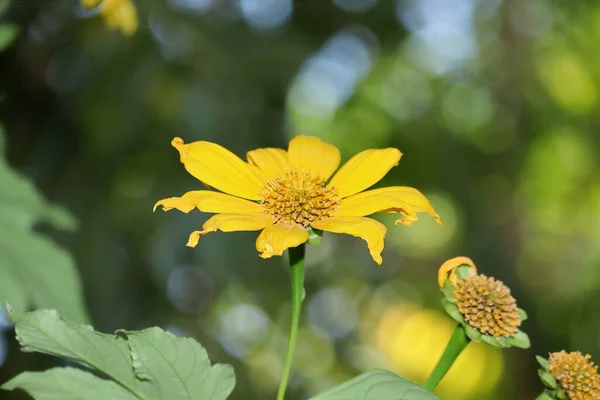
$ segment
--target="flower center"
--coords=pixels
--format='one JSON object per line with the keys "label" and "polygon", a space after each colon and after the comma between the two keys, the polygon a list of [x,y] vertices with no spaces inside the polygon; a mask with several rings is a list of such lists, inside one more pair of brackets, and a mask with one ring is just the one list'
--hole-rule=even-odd
{"label": "flower center", "polygon": [[566,393],[569,400],[591,400],[600,398],[600,376],[598,373],[598,367],[591,362],[589,355],[583,355],[579,352],[566,353],[564,350],[560,352],[550,354],[549,361],[549,369],[559,382],[560,386]]}
{"label": "flower center", "polygon": [[516,334],[521,323],[516,301],[511,295],[509,289],[503,283],[485,275],[476,275],[457,280],[454,284],[454,294],[459,310],[467,322],[481,333],[491,335],[495,337],[511,337]]}
{"label": "flower center", "polygon": [[318,176],[311,176],[310,171],[301,171],[291,170],[284,176],[277,175],[274,179],[266,182],[261,191],[262,205],[265,213],[271,215],[276,218],[278,222],[290,224],[300,224],[306,227],[312,222],[328,218],[332,216],[340,201],[336,194],[336,189],[332,187],[324,187],[325,181]]}

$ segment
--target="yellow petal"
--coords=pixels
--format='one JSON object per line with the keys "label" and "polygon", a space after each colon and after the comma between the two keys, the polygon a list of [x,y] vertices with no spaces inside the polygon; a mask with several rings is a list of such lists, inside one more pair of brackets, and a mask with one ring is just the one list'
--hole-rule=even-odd
{"label": "yellow petal", "polygon": [[243,231],[253,231],[260,230],[275,223],[275,219],[265,215],[223,214],[217,214],[208,219],[204,224],[201,231],[195,231],[190,234],[186,247],[195,247],[199,240],[200,236],[219,230],[224,232]]}
{"label": "yellow petal", "polygon": [[405,217],[395,222],[407,225],[411,225],[417,218],[417,212],[426,212],[435,218],[438,223],[442,224],[441,219],[425,196],[416,189],[409,187],[389,187],[366,191],[353,195],[342,200],[333,216],[364,216],[379,212],[399,212]]}
{"label": "yellow petal", "polygon": [[288,148],[288,155],[292,166],[299,171],[310,171],[313,177],[318,175],[324,180],[328,179],[338,167],[341,159],[339,149],[333,145],[324,142],[319,138],[307,136],[296,136],[290,142]]}
{"label": "yellow petal", "polygon": [[337,189],[337,195],[343,198],[362,191],[372,186],[384,177],[390,169],[398,164],[402,154],[398,149],[392,148],[376,149],[366,150],[357,154],[347,162],[342,167],[334,176],[329,184]]}
{"label": "yellow petal", "polygon": [[199,191],[191,191],[185,194],[181,197],[173,197],[164,199],[157,202],[154,207],[154,212],[158,206],[162,206],[164,211],[168,211],[175,208],[184,213],[188,213],[196,207],[202,212],[217,213],[255,214],[260,214],[264,211],[259,204],[233,196],[218,192],[205,190]]}
{"label": "yellow petal", "polygon": [[247,153],[248,162],[258,167],[267,179],[271,179],[278,175],[284,177],[288,171],[292,169],[291,165],[289,161],[287,152],[285,150],[276,148],[263,148],[251,151]]}
{"label": "yellow petal", "polygon": [[174,138],[171,144],[179,151],[181,161],[189,173],[206,184],[228,194],[253,200],[260,200],[259,192],[263,184],[251,166],[226,149],[214,143],[199,141],[186,144],[179,138]]}
{"label": "yellow petal", "polygon": [[467,265],[471,267],[471,275],[477,275],[477,269],[475,265],[471,259],[467,257],[461,256],[446,260],[438,270],[438,283],[441,288],[447,279],[452,282],[456,282],[457,278],[456,274],[456,270],[459,266],[463,265]]}
{"label": "yellow petal", "polygon": [[331,232],[349,234],[361,238],[366,241],[371,255],[374,261],[379,264],[382,264],[381,252],[384,247],[384,240],[386,233],[386,229],[384,225],[373,219],[361,217],[336,217],[311,223],[312,227],[318,229]]}
{"label": "yellow petal", "polygon": [[260,234],[256,242],[256,247],[259,252],[261,252],[261,258],[269,258],[275,255],[281,256],[285,250],[291,247],[295,247],[306,242],[308,239],[308,231],[302,225],[296,225],[276,224],[266,227]]}

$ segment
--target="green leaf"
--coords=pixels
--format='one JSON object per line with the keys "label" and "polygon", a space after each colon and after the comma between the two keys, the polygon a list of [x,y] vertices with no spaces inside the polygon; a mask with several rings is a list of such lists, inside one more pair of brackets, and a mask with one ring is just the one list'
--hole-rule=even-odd
{"label": "green leaf", "polygon": [[11,23],[0,23],[0,51],[2,51],[9,47],[17,36],[19,32],[19,26],[15,24]]}
{"label": "green leaf", "polygon": [[[212,366],[204,348],[193,339],[179,337],[155,327],[139,331],[119,331],[120,335],[110,335],[97,332],[90,326],[63,320],[55,310],[38,310],[15,318],[16,335],[24,351],[34,351],[66,358],[91,369],[109,379],[101,379],[89,373],[78,373],[59,368],[41,373],[22,373],[1,388],[11,390],[19,388],[26,390],[36,399],[133,399],[150,400],[154,399],[185,400],[226,400],[235,385],[235,377],[231,366],[218,364]],[[77,393],[80,397],[65,397],[63,393]],[[48,397],[48,393],[55,393],[56,397]],[[66,378],[70,375],[74,375],[72,380]]]}
{"label": "green leaf", "polygon": [[440,400],[435,395],[418,385],[400,377],[388,371],[382,370],[373,370],[347,381],[336,387],[316,396],[309,400]]}
{"label": "green leaf", "polygon": [[209,399],[214,400],[225,400],[231,393],[235,384],[235,379],[233,368],[228,365],[217,364],[212,367],[205,349],[191,338],[178,337],[169,332],[165,332],[155,327],[136,332],[126,332],[136,375],[139,379],[150,381],[155,389],[151,398],[158,398],[166,393],[173,393],[165,398],[176,398],[201,400]]}
{"label": "green leaf", "polygon": [[25,351],[34,351],[66,358],[70,360],[102,372],[132,392],[141,395],[145,386],[149,386],[145,382],[137,380],[131,365],[131,358],[129,348],[125,339],[114,335],[107,335],[94,331],[93,327],[63,320],[55,310],[36,310],[20,317],[15,320],[15,330],[17,339]]}
{"label": "green leaf", "polygon": [[[34,231],[35,225],[43,220],[58,228],[71,229],[77,226],[74,218],[63,208],[48,204],[30,181],[12,170],[0,155],[0,220],[0,294],[0,303],[9,303],[16,315],[24,313],[30,308],[56,308],[69,319],[79,322],[87,322],[88,318],[84,305],[80,279],[73,260],[70,255],[45,236]],[[4,146],[4,135],[0,127],[0,151]]]}
{"label": "green leaf", "polygon": [[22,373],[4,384],[2,388],[8,390],[22,389],[29,393],[33,398],[40,400],[103,400],[107,399],[116,400],[140,400],[121,386],[112,381],[102,379],[88,372],[73,368],[54,368],[41,372],[28,372]]}

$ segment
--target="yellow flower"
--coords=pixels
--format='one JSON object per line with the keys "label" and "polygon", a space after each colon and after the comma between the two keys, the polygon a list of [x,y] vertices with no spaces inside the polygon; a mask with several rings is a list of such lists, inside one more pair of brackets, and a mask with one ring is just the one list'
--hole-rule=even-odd
{"label": "yellow flower", "polygon": [[83,7],[88,9],[96,7],[102,3],[103,3],[100,12],[104,19],[105,25],[110,29],[120,29],[125,35],[131,35],[136,32],[138,25],[138,20],[135,6],[132,0],[103,0],[80,0]]}
{"label": "yellow flower", "polygon": [[377,212],[392,212],[402,214],[396,222],[410,226],[417,218],[417,212],[427,212],[441,224],[440,218],[424,195],[411,187],[389,187],[365,191],[384,177],[390,169],[398,164],[401,154],[396,148],[366,150],[354,156],[326,183],[340,165],[340,152],[336,147],[315,137],[297,136],[290,141],[288,149],[266,148],[249,151],[245,162],[226,149],[214,143],[202,141],[185,144],[181,138],[173,139],[172,144],[179,152],[181,161],[188,172],[203,183],[220,191],[202,190],[189,192],[181,196],[159,200],[153,209],[162,205],[164,212],[174,208],[186,213],[197,207],[201,212],[217,213],[207,220],[200,231],[193,231],[186,246],[195,247],[201,235],[220,230],[225,232],[262,230],[256,242],[256,247],[264,259],[281,254],[288,248],[297,246],[308,241],[309,228],[337,233],[345,233],[364,239],[375,262],[382,264],[381,252],[384,246],[385,226],[376,220],[364,217]]}

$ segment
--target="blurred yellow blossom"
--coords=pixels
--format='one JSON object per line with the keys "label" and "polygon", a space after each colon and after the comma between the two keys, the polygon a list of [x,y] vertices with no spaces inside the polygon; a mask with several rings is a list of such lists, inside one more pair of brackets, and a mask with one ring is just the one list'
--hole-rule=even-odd
{"label": "blurred yellow blossom", "polygon": [[288,248],[307,242],[310,228],[356,236],[366,240],[372,258],[381,265],[386,227],[376,220],[364,217],[377,212],[390,212],[402,214],[396,222],[411,226],[417,218],[417,212],[427,212],[441,224],[441,219],[423,194],[411,187],[394,187],[366,190],[384,177],[391,168],[398,164],[401,154],[399,150],[392,148],[365,150],[354,156],[334,174],[342,160],[338,148],[315,137],[297,136],[290,141],[288,149],[264,148],[247,152],[247,163],[217,144],[201,141],[185,144],[181,138],[173,138],[172,145],[180,152],[180,159],[189,173],[207,185],[221,191],[204,190],[188,192],[181,197],[174,197],[161,200],[154,207],[162,206],[165,211],[175,208],[186,213],[197,207],[202,212],[217,213],[203,225],[203,229],[190,234],[187,246],[195,247],[202,235],[219,230],[226,232],[262,230],[255,246],[264,259],[281,254]]}
{"label": "blurred yellow blossom", "polygon": [[[375,341],[376,346],[383,354],[390,368],[402,376],[418,382],[426,380],[436,364],[436,360],[442,353],[454,328],[454,324],[442,314],[434,310],[423,309],[415,304],[407,303],[389,304],[382,315],[374,335],[369,334],[370,340]],[[440,396],[446,399],[479,399],[488,398],[484,395],[494,388],[502,375],[503,367],[503,357],[498,349],[478,343],[472,343],[459,357],[437,389]]]}
{"label": "blurred yellow blossom", "polygon": [[120,29],[125,35],[131,35],[135,33],[138,27],[138,21],[136,8],[132,0],[80,0],[83,7],[89,9],[101,5],[100,14],[103,16],[105,24],[109,29]]}

